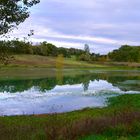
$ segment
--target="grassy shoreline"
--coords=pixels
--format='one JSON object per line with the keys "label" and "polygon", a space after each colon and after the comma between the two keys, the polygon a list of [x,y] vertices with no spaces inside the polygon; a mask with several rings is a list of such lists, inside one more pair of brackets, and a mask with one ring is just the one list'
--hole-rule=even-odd
{"label": "grassy shoreline", "polygon": [[[17,68],[15,67],[24,68],[55,68],[56,66],[57,61],[58,63],[58,58],[56,57],[43,56],[35,55],[26,55],[23,54],[19,55],[14,55],[14,60],[12,60],[10,64],[6,66],[0,64],[0,68]],[[85,68],[83,69],[90,68],[96,68],[101,69],[99,68],[104,68],[108,69],[111,68],[116,69],[114,68],[131,69],[135,69],[140,68],[140,63],[122,62],[93,62],[95,61],[89,62],[83,61],[79,61],[75,59],[69,58],[64,58],[63,64],[64,68]]]}
{"label": "grassy shoreline", "polygon": [[10,116],[0,117],[0,139],[11,140],[24,140],[22,139],[31,140],[47,140],[45,139],[52,140],[87,140],[91,139],[104,140],[105,138],[110,140],[114,138],[114,139],[118,139],[125,138],[129,139],[135,138],[140,136],[140,99],[140,95],[136,94],[131,95],[122,95],[117,97],[113,97],[109,98],[108,103],[108,107],[100,108],[87,108],[82,110],[59,114],[44,114],[40,115],[20,116]]}
{"label": "grassy shoreline", "polygon": [[[0,80],[19,79],[38,79],[42,78],[57,77],[58,71],[56,68],[31,68],[11,67],[0,68]],[[85,74],[98,73],[108,73],[112,74],[116,72],[123,72],[123,74],[127,74],[127,76],[130,71],[131,75],[138,75],[140,72],[140,70],[138,69],[128,69],[122,68],[124,69],[118,68],[112,68],[108,69],[104,68],[72,68],[65,68],[58,72],[61,72],[62,76],[72,76]],[[133,70],[133,74],[132,72]]]}
{"label": "grassy shoreline", "polygon": [[[0,79],[15,78],[30,78],[40,78],[45,77],[56,76],[57,71],[56,66],[56,58],[54,57],[50,57],[31,55],[16,55],[15,58],[14,62],[6,66],[2,65],[0,65]],[[65,75],[68,75],[81,74],[86,73],[89,71],[95,72],[114,71],[140,71],[140,69],[139,67],[123,65],[120,65],[112,63],[109,64],[105,63],[90,63],[79,61],[74,60],[70,59],[65,59],[64,62],[63,68],[61,71],[65,77]]]}

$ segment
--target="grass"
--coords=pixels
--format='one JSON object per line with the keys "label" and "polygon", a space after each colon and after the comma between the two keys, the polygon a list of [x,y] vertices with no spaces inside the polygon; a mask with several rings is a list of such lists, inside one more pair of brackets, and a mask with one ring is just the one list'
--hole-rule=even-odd
{"label": "grass", "polygon": [[15,116],[7,117],[9,116],[0,117],[0,139],[3,140],[25,140],[23,139],[30,140],[71,140],[100,140],[104,139],[113,140],[121,140],[126,139],[131,140],[140,138],[140,94],[135,94],[133,95],[124,95],[116,97],[110,97],[108,103],[109,103],[108,107],[100,108],[88,108],[83,110],[60,114],[41,115],[23,116]]}
{"label": "grass", "polygon": [[[52,68],[56,67],[56,62],[57,58],[55,57],[50,57],[35,55],[15,55],[14,58],[15,56],[15,60],[11,63],[14,65],[20,66],[24,66],[31,67],[29,66],[39,67],[43,67]],[[63,63],[64,63],[64,67],[69,67],[67,68],[72,67],[72,68],[76,67],[93,67],[93,65],[92,64],[80,61],[78,61],[68,58],[70,59],[66,58]],[[96,65],[99,66],[103,66],[101,65]]]}
{"label": "grass", "polygon": [[[56,62],[57,58],[53,57],[48,57],[36,55],[16,55],[14,56],[15,60],[12,63],[6,66],[2,65],[0,65],[0,77],[1,79],[12,78],[33,78],[40,78],[52,76],[56,76]],[[81,70],[87,69],[91,69],[97,67],[97,65],[90,64],[86,62],[82,62],[71,59],[65,59],[64,62],[64,70],[62,70],[63,74],[66,75],[81,74],[82,71]],[[104,67],[100,65],[99,65],[99,67]],[[70,69],[70,71],[67,71],[67,69]],[[80,72],[79,70],[80,68]]]}
{"label": "grass", "polygon": [[[56,76],[56,58],[54,57],[49,57],[34,55],[15,55],[15,60],[10,64],[6,66],[0,65],[0,79],[20,78],[24,79],[25,77],[26,79],[33,78],[40,78],[52,76]],[[114,71],[127,70],[125,71],[132,70],[139,70],[139,68],[123,66],[119,66],[104,64],[99,64],[93,63],[93,64],[85,62],[79,61],[74,60],[76,59],[68,59],[68,58],[64,60],[64,69],[62,70],[63,76],[68,75],[81,74],[85,73],[85,70],[93,71]]]}
{"label": "grass", "polygon": [[[6,65],[7,69],[9,67],[26,67],[32,68],[36,67],[41,68],[54,68],[56,67],[56,63],[57,59],[56,57],[50,57],[35,55],[27,55],[21,54],[19,55],[14,55],[14,59],[7,67]],[[77,61],[76,59],[70,58],[65,58],[64,61],[64,68],[81,68],[88,69],[86,68],[103,69],[135,69],[139,69],[139,66],[140,64],[134,65],[136,63],[134,63],[130,65],[127,63],[122,63],[118,64],[118,62],[106,62],[108,63],[100,62],[95,62],[89,63],[82,61]],[[1,68],[3,68],[6,66],[1,65]]]}
{"label": "grass", "polygon": [[90,135],[92,136],[87,136],[89,137],[78,139],[81,140],[139,140],[140,138],[140,136],[132,137],[134,136],[123,137],[125,136],[119,137],[115,136],[117,137],[108,137],[100,135]]}

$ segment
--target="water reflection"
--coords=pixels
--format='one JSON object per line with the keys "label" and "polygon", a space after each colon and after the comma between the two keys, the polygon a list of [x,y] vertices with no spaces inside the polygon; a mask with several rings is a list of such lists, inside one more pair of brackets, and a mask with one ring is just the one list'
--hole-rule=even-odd
{"label": "water reflection", "polygon": [[14,79],[12,80],[0,80],[0,115],[12,115],[33,114],[37,114],[57,112],[64,112],[76,110],[81,109],[87,107],[102,107],[106,105],[105,102],[108,97],[128,93],[140,93],[140,77],[139,72],[134,73],[126,72],[93,72],[87,73],[85,70],[85,74],[79,75],[64,76],[62,80],[58,77],[49,77],[41,79],[19,80]]}
{"label": "water reflection", "polygon": [[88,90],[90,81],[94,81],[97,80],[97,81],[101,80],[105,80],[108,82],[124,91],[134,90],[136,91],[140,91],[140,77],[138,74],[137,76],[123,75],[119,73],[114,74],[106,73],[90,73],[92,74],[88,74],[69,76],[63,77],[63,81],[61,78],[58,78],[62,76],[56,77],[47,78],[39,79],[21,80],[0,80],[0,92],[7,92],[11,93],[22,92],[30,89],[35,86],[36,90],[43,92],[49,91],[53,89],[58,85],[71,85],[82,84],[83,90],[86,91]]}
{"label": "water reflection", "polygon": [[57,59],[56,60],[56,78],[58,82],[57,83],[61,85],[63,84],[63,75],[64,63],[64,59],[63,55],[58,55]]}

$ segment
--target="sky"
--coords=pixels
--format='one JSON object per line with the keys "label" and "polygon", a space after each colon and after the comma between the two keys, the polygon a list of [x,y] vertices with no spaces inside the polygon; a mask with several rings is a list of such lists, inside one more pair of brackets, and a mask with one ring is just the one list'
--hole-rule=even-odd
{"label": "sky", "polygon": [[28,34],[31,28],[33,29],[35,34],[31,39],[33,42],[37,42],[46,41],[54,44],[59,47],[65,47],[69,48],[71,47],[83,49],[85,44],[89,45],[91,51],[96,53],[105,54],[113,50],[118,48],[122,45],[126,44],[131,45],[140,45],[140,0],[80,0],[42,0],[39,4],[31,8],[30,11],[31,13],[29,18],[25,22],[20,25],[18,30],[14,30],[13,36],[17,37],[22,38]]}

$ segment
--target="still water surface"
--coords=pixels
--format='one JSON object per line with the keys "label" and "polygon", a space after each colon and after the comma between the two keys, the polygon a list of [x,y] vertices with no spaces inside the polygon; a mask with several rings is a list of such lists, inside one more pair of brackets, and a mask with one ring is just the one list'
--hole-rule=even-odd
{"label": "still water surface", "polygon": [[35,114],[52,113],[57,112],[65,112],[82,109],[88,107],[102,107],[106,106],[106,102],[108,97],[114,96],[118,96],[123,94],[127,94],[140,93],[140,71],[103,71],[105,72],[97,71],[85,71],[84,74],[67,76],[59,78],[55,77],[47,77],[39,79],[32,79],[28,80],[24,79],[25,80],[19,79],[21,80],[14,79],[0,80],[0,115],[12,115]]}

